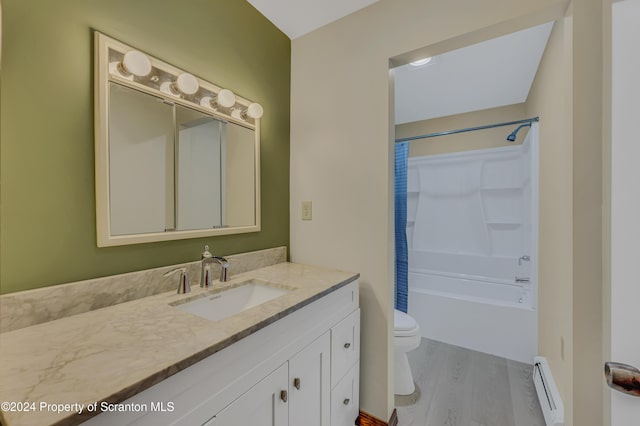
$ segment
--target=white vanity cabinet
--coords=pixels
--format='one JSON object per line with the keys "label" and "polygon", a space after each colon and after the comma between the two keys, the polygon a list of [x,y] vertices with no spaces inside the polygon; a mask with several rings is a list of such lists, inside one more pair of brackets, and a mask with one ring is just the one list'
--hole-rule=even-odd
{"label": "white vanity cabinet", "polygon": [[330,357],[330,333],[327,332],[257,384],[217,414],[204,425],[247,426],[284,426],[293,425],[316,426],[330,426],[329,386]]}
{"label": "white vanity cabinet", "polygon": [[358,307],[358,281],[355,280],[272,323],[123,402],[135,404],[172,403],[174,410],[170,412],[155,412],[151,410],[134,413],[103,413],[87,421],[85,425],[144,425],[269,426],[353,426],[358,415],[359,397],[360,311]]}

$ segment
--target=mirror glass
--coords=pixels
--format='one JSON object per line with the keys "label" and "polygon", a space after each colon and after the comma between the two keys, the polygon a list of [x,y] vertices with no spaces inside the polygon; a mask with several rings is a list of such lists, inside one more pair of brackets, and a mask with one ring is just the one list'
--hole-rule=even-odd
{"label": "mirror glass", "polygon": [[255,130],[217,118],[202,112],[114,82],[109,82],[108,156],[110,233],[115,236],[256,226],[256,139]]}
{"label": "mirror glass", "polygon": [[203,113],[181,106],[175,105],[176,119],[175,165],[176,173],[176,194],[175,229],[182,230],[223,227],[226,223],[224,219],[224,178],[225,170],[224,151],[225,147],[224,130],[225,123]]}
{"label": "mirror glass", "polygon": [[173,117],[172,106],[164,103],[159,99],[134,90],[110,83],[109,138],[109,177],[111,234],[118,235],[159,232],[164,232],[167,228],[167,213],[173,210]]}

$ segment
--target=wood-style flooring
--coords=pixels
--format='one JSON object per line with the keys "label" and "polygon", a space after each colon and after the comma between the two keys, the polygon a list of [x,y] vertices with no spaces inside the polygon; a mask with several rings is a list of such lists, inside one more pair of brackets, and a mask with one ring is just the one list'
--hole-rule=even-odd
{"label": "wood-style flooring", "polygon": [[499,357],[423,338],[420,347],[408,354],[411,368],[418,390],[414,397],[396,397],[396,404],[399,422],[398,426],[544,426],[545,424],[532,380],[532,370],[533,366]]}

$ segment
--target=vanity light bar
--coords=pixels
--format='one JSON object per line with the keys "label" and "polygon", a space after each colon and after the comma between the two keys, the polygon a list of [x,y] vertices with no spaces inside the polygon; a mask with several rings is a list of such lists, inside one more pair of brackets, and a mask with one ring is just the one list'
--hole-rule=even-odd
{"label": "vanity light bar", "polygon": [[100,34],[107,42],[108,68],[109,79],[156,95],[172,101],[178,100],[188,106],[203,108],[225,118],[243,125],[251,125],[253,121],[259,120],[265,112],[260,104],[236,96],[231,90],[222,88],[172,66],[160,60],[124,44],[107,36]]}

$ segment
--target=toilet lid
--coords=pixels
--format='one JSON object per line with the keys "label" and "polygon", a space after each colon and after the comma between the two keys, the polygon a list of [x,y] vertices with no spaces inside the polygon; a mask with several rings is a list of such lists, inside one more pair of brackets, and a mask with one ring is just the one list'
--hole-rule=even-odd
{"label": "toilet lid", "polygon": [[418,325],[416,321],[410,316],[398,310],[394,310],[394,326],[395,336],[405,336],[413,334],[417,331]]}

